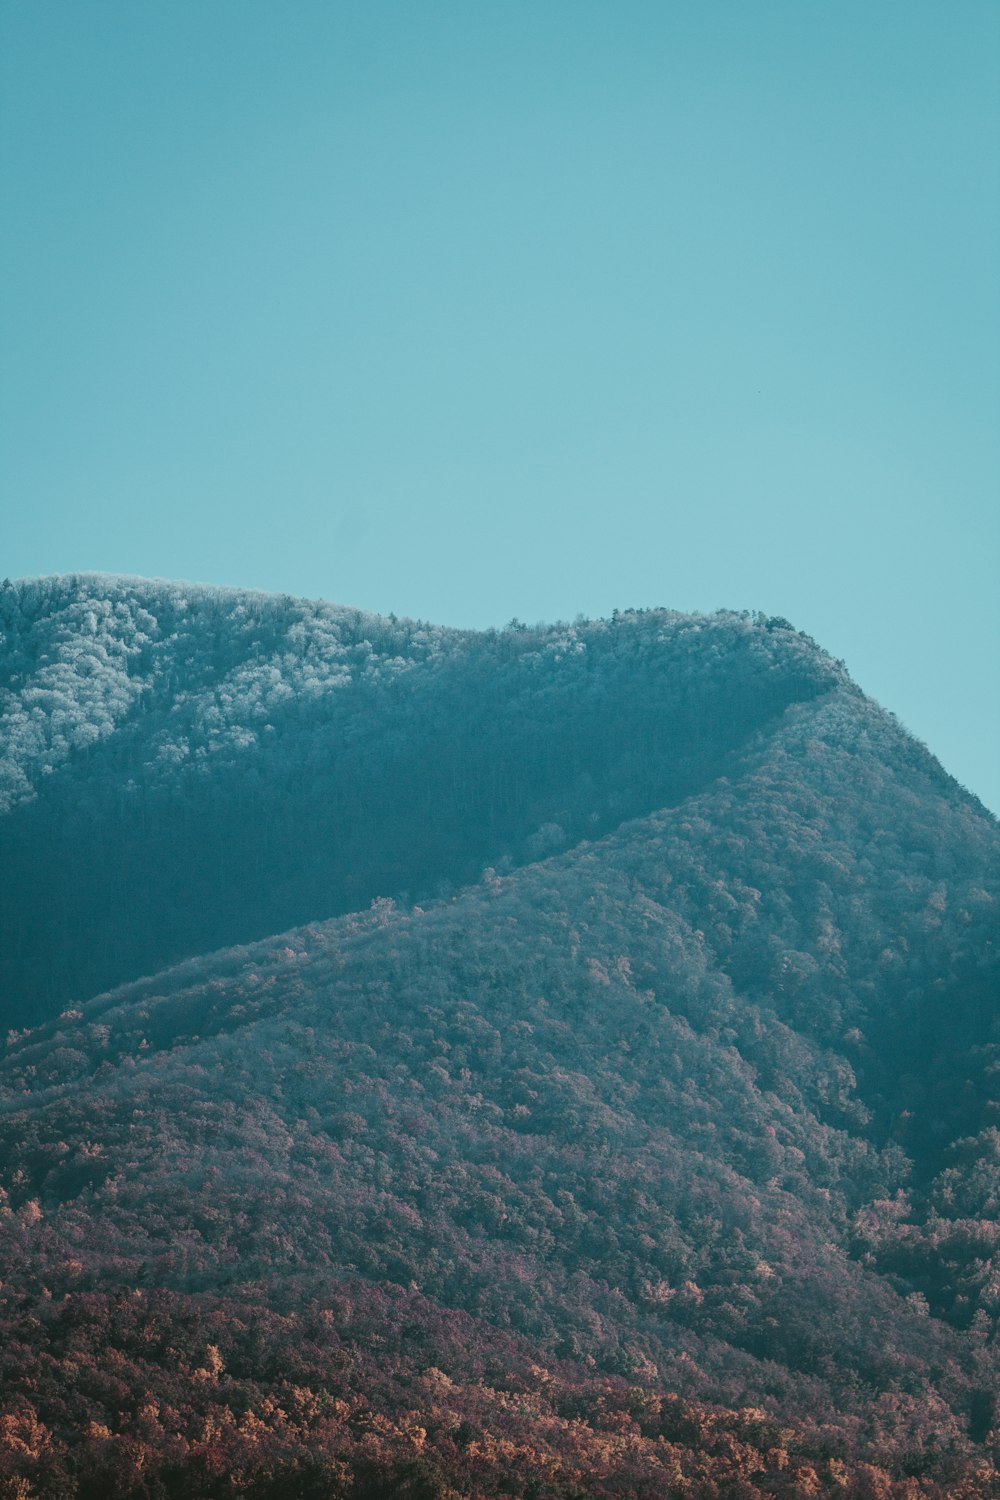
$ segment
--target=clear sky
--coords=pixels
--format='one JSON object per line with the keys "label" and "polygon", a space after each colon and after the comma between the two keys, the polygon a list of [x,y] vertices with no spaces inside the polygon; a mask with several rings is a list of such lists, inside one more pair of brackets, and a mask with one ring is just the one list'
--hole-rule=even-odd
{"label": "clear sky", "polygon": [[466,626],[607,614],[615,607],[756,608],[786,616],[829,649],[996,811],[1000,808],[1000,10],[993,0],[752,0],[84,0],[6,0],[0,12],[2,395],[0,574],[113,571],[262,587]]}

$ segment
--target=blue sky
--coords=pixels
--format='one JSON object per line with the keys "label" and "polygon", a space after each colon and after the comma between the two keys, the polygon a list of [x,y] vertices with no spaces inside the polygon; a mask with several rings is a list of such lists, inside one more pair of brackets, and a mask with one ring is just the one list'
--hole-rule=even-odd
{"label": "blue sky", "polygon": [[469,626],[610,613],[614,607],[756,608],[786,616],[825,645],[993,808],[1000,811],[1000,276],[1000,9],[991,3],[657,0],[408,0],[212,0],[9,0],[0,13],[0,132],[2,407],[0,572],[13,576],[92,569],[256,586]]}

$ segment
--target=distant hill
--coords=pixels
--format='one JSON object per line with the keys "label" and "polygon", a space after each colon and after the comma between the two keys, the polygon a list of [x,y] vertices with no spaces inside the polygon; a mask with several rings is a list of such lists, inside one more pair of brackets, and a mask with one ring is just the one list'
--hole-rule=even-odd
{"label": "distant hill", "polygon": [[419,900],[477,879],[486,863],[517,865],[687,796],[727,769],[734,753],[793,702],[811,699],[845,678],[838,666],[790,628],[754,624],[748,615],[687,616],[656,610],[595,623],[486,633],[458,632],[283,597],[85,576],[17,584],[0,590],[0,820],[5,856],[0,869],[0,987],[7,1025],[40,1019],[97,991],[198,953],[367,905],[373,898],[405,892]]}
{"label": "distant hill", "polygon": [[473,634],[266,596],[88,576],[14,585],[1,592],[4,786],[0,875],[4,1007],[13,1030],[0,1071],[0,1495],[440,1497],[719,1496],[974,1497],[1000,1494],[997,1325],[1000,1318],[1000,1050],[996,942],[1000,839],[995,820],[805,635],[761,616],[635,611],[604,621]]}

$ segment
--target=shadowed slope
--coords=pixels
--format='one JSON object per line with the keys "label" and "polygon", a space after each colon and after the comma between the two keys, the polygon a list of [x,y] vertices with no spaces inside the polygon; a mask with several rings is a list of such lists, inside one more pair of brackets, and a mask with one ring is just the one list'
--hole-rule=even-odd
{"label": "shadowed slope", "polygon": [[419,900],[477,878],[485,864],[518,865],[688,795],[725,770],[742,743],[790,704],[828,690],[844,673],[804,637],[733,613],[701,618],[656,610],[605,622],[485,633],[456,632],[288,598],[87,576],[16,585],[0,592],[0,671],[6,690],[0,712],[0,840],[0,998],[7,1024],[23,1024],[183,957],[367,905],[374,897],[405,892]]}

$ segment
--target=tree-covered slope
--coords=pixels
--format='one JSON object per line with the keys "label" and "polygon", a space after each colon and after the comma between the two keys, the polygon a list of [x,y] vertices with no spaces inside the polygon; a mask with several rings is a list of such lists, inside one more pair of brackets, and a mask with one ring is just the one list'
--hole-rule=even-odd
{"label": "tree-covered slope", "polygon": [[[0,1152],[7,1211],[0,1216],[2,1382],[9,1394],[5,1472],[47,1495],[552,1496],[984,1496],[997,1493],[1000,1245],[996,924],[999,850],[996,823],[830,661],[782,622],[651,613],[559,630],[460,636],[257,597],[257,638],[297,611],[306,631],[396,633],[356,684],[307,698],[297,678],[277,728],[237,751],[222,731],[250,709],[221,708],[215,740],[194,735],[226,674],[266,675],[237,622],[247,598],[220,595],[215,635],[203,624],[155,661],[217,649],[216,667],[158,683],[93,745],[74,750],[8,816],[70,827],[90,777],[135,792],[147,820],[112,824],[161,861],[135,898],[142,913],[179,879],[168,832],[188,797],[198,813],[171,836],[198,858],[198,818],[219,840],[259,798],[265,808],[238,859],[284,810],[310,876],[297,888],[293,840],[270,830],[277,868],[302,900],[330,896],[330,918],[190,961],[83,1003],[10,1041],[0,1075]],[[249,931],[270,910],[256,873],[216,871]],[[62,586],[73,610],[81,593],[154,590],[92,581]],[[176,891],[175,933],[211,884]],[[191,754],[154,761],[150,746],[184,744]],[[310,828],[304,785],[326,794]],[[369,861],[352,887],[351,850]],[[297,671],[277,652],[276,683]]]}
{"label": "tree-covered slope", "polygon": [[18,1026],[178,959],[367,905],[375,897],[405,892],[419,900],[477,878],[485,864],[519,864],[688,795],[722,772],[748,737],[797,701],[808,700],[845,678],[842,669],[782,622],[754,622],[748,615],[685,616],[659,610],[571,626],[478,633],[446,630],[288,598],[84,575],[9,585],[0,590],[0,998],[6,1024]]}

